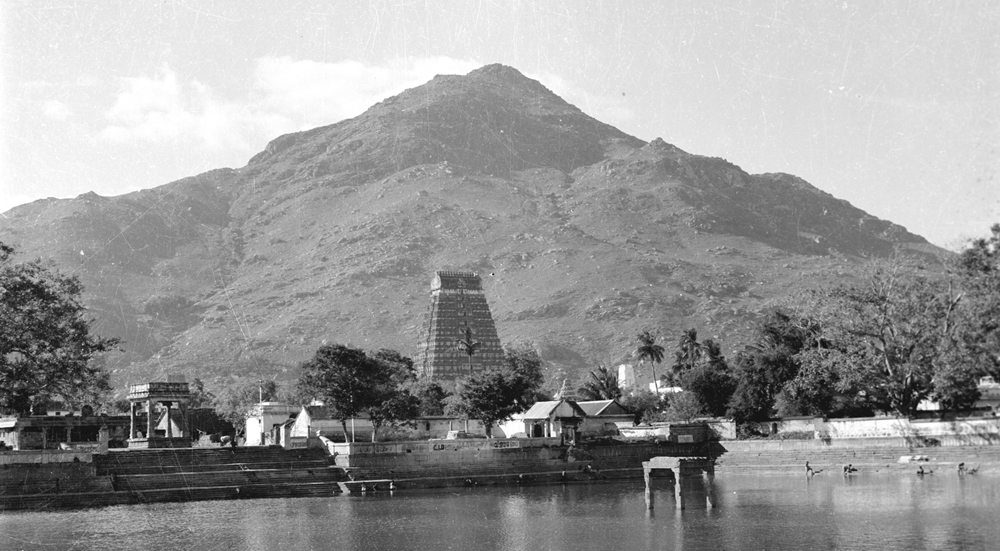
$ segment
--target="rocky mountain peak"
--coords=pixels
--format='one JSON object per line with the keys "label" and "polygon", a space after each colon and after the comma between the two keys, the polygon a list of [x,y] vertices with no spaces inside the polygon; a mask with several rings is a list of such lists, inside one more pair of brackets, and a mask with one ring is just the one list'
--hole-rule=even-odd
{"label": "rocky mountain peak", "polygon": [[81,276],[98,333],[124,338],[128,352],[109,361],[118,383],[179,371],[208,380],[256,376],[295,378],[295,367],[324,343],[337,342],[368,348],[389,347],[415,357],[425,325],[430,279],[436,270],[480,272],[502,343],[531,342],[550,363],[552,381],[584,375],[599,362],[625,361],[640,328],[657,327],[668,335],[693,327],[736,350],[758,312],[802,287],[850,282],[860,261],[904,248],[931,261],[944,252],[888,221],[880,220],[790,174],[751,175],[724,159],[688,153],[658,137],[648,144],[588,115],[515,69],[494,63],[463,76],[444,75],[378,103],[357,117],[275,139],[243,168],[215,170],[149,190],[104,199],[88,193],[74,199],[40,201],[10,210],[0,221],[0,240]]}

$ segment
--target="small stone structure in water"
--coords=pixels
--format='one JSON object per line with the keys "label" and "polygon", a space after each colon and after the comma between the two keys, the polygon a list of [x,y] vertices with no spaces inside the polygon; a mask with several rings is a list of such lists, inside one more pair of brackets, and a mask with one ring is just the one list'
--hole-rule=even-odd
{"label": "small stone structure in water", "polygon": [[674,488],[675,508],[684,509],[687,494],[700,491],[704,492],[706,508],[713,508],[716,501],[714,490],[714,469],[715,463],[713,459],[701,457],[672,457],[656,456],[647,461],[642,462],[645,485],[645,499],[648,509],[653,509],[654,500],[652,490],[652,471],[667,470],[672,471]]}

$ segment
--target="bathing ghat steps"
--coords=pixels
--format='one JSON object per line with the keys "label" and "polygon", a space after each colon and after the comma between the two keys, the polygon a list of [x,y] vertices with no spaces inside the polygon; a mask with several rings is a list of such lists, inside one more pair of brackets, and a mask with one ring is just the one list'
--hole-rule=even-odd
{"label": "bathing ghat steps", "polygon": [[[1000,446],[885,447],[859,448],[825,448],[790,450],[742,449],[735,445],[730,445],[727,451],[716,458],[716,473],[742,472],[779,473],[803,472],[806,460],[813,469],[823,469],[824,473],[841,472],[844,465],[849,464],[863,472],[906,472],[915,471],[919,465],[942,471],[956,470],[959,463],[964,463],[969,469],[980,465],[982,471],[994,471],[1000,468]],[[900,457],[911,457],[911,462],[900,462]]]}
{"label": "bathing ghat steps", "polygon": [[343,471],[333,465],[322,450],[285,450],[279,447],[241,447],[233,448],[146,450],[114,450],[102,455],[94,455],[92,463],[74,463],[55,466],[45,464],[8,466],[0,474],[0,510],[84,507],[131,503],[272,497],[329,496],[341,492],[337,483],[345,478]]}

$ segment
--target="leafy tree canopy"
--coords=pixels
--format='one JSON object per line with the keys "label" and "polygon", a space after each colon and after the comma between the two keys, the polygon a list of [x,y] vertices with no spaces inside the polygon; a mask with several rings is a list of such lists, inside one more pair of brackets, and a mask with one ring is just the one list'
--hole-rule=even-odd
{"label": "leafy tree canopy", "polygon": [[733,375],[736,384],[729,406],[728,414],[739,423],[767,420],[775,414],[776,400],[787,384],[799,374],[800,366],[796,355],[806,347],[817,346],[821,343],[816,325],[807,319],[800,319],[789,311],[778,309],[767,313],[757,329],[757,341],[738,354]]}
{"label": "leafy tree canopy", "polygon": [[588,378],[578,391],[578,395],[584,400],[610,400],[620,398],[622,394],[618,381],[617,373],[605,366],[599,366],[597,370],[591,371]]}
{"label": "leafy tree canopy", "polygon": [[672,422],[689,423],[704,413],[704,406],[697,396],[693,392],[687,391],[683,391],[671,395],[668,400],[668,404],[662,415],[664,421]]}
{"label": "leafy tree canopy", "polygon": [[964,297],[961,302],[959,340],[965,358],[979,373],[989,373],[1000,381],[1000,224],[993,224],[990,237],[975,240],[961,254],[953,269]]}
{"label": "leafy tree canopy", "polygon": [[381,427],[408,423],[419,414],[420,400],[409,391],[408,387],[414,380],[413,360],[392,350],[384,349],[368,354],[363,350],[336,344],[324,346],[317,350],[313,358],[302,364],[302,374],[299,381],[299,388],[305,394],[321,400],[341,422],[346,435],[346,421],[363,413],[368,416],[373,426],[372,441],[376,440],[378,431]]}
{"label": "leafy tree canopy", "polygon": [[633,414],[633,420],[634,424],[638,424],[642,422],[648,422],[655,418],[662,406],[662,401],[657,395],[650,391],[643,389],[622,397],[620,403]]}
{"label": "leafy tree canopy", "polygon": [[726,414],[731,398],[736,389],[737,382],[731,373],[725,358],[722,354],[719,344],[711,339],[707,339],[702,343],[703,353],[702,360],[692,368],[684,372],[680,381],[682,388],[692,393],[703,406],[704,412],[713,416],[720,417]]}
{"label": "leafy tree canopy", "polygon": [[703,351],[703,345],[698,341],[697,332],[695,328],[684,330],[675,351],[675,361],[672,367],[672,377],[675,382],[679,381],[685,371],[695,368],[702,357]]}
{"label": "leafy tree canopy", "polygon": [[[829,292],[813,307],[822,321],[822,334],[831,346],[817,347],[798,358],[810,367],[809,373],[818,375],[810,385],[815,386],[825,383],[830,387],[859,395],[865,405],[877,410],[908,416],[915,414],[918,404],[936,391],[935,380],[943,383],[937,390],[945,391],[944,380],[938,376],[948,372],[960,355],[955,347],[959,299],[944,281],[926,277],[904,259],[894,258],[887,261],[875,261],[867,266],[864,284],[840,287]],[[952,371],[951,381],[956,391],[941,395],[944,399],[962,401],[959,395],[974,389],[978,379],[974,370],[962,369],[960,378]]]}
{"label": "leafy tree canopy", "polygon": [[496,424],[508,419],[513,415],[524,411],[533,404],[544,381],[541,359],[533,348],[527,345],[505,346],[503,366],[477,373],[460,382],[455,395],[450,398],[447,409],[449,413],[460,415],[481,421],[486,428],[487,436],[492,437],[492,427]]}
{"label": "leafy tree canopy", "polygon": [[427,378],[421,378],[413,381],[408,387],[411,394],[419,399],[419,411],[421,416],[440,416],[444,415],[445,407],[447,398],[451,395],[440,382]]}
{"label": "leafy tree canopy", "polygon": [[265,380],[241,379],[222,388],[214,401],[214,406],[218,415],[233,425],[239,433],[245,432],[246,420],[251,411],[262,401],[266,402],[279,400],[279,385],[273,380]]}
{"label": "leafy tree canopy", "polygon": [[82,286],[76,277],[62,274],[38,260],[20,263],[13,263],[14,248],[0,242],[0,410],[23,415],[29,414],[33,403],[42,403],[57,397],[71,403],[94,399],[110,390],[107,373],[98,359],[100,354],[114,348],[120,341],[116,338],[107,338],[91,335],[89,322],[84,317],[85,309],[81,302]]}

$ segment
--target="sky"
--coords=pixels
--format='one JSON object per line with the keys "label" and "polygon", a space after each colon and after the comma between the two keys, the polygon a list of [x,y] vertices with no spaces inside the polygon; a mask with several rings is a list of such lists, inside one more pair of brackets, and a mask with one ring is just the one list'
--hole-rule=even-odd
{"label": "sky", "polygon": [[646,141],[659,137],[691,153],[725,158],[751,173],[787,172],[876,216],[897,223],[939,245],[958,250],[971,238],[985,236],[1000,215],[1000,3],[990,1],[718,1],[389,1],[136,1],[16,0],[0,2],[0,211],[45,197],[69,198],[91,191],[106,197],[153,187],[216,168],[241,168],[274,137],[355,117],[373,104],[441,74],[464,74],[484,64],[504,63],[537,80],[590,115]]}

